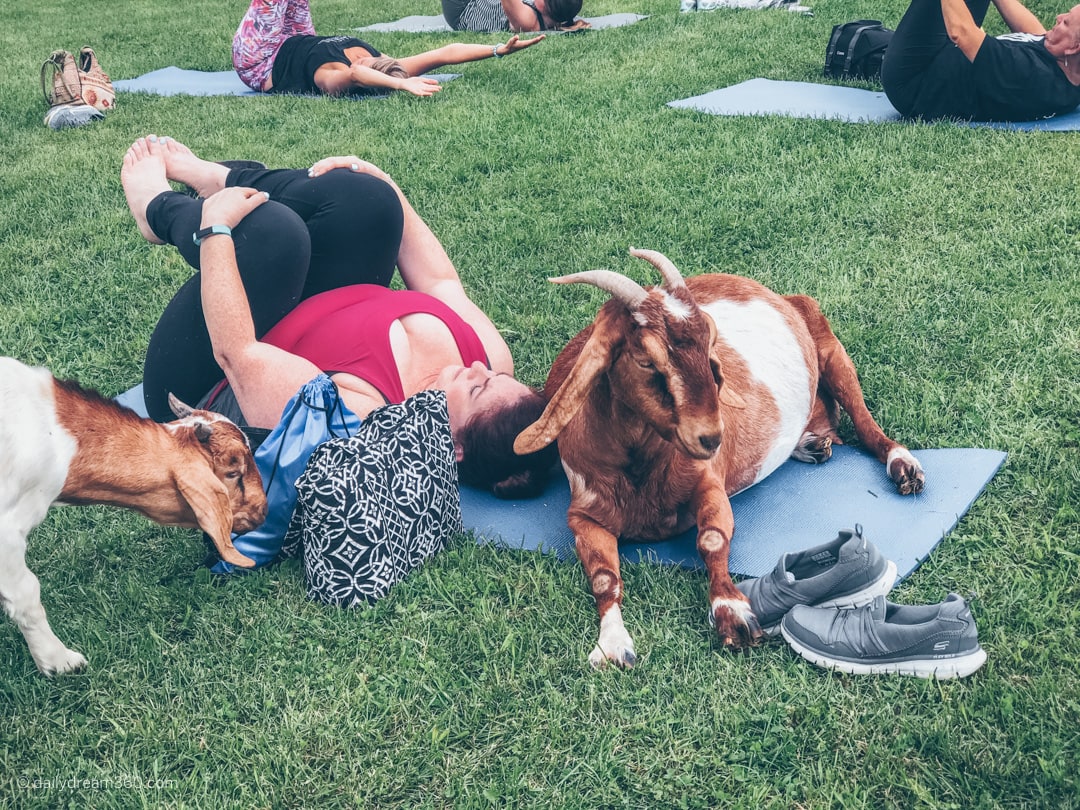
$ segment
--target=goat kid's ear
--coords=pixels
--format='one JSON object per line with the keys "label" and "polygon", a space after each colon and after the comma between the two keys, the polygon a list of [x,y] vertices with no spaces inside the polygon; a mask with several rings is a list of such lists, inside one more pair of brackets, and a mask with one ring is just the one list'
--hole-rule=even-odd
{"label": "goat kid's ear", "polygon": [[235,547],[231,538],[231,532],[233,521],[233,511],[229,494],[224,484],[208,470],[201,469],[180,477],[177,481],[178,490],[191,509],[200,528],[210,536],[220,556],[224,561],[242,568],[254,568],[255,561],[240,553]]}
{"label": "goat kid's ear", "polygon": [[194,432],[196,437],[201,443],[206,444],[209,440],[213,433],[213,428],[212,424],[201,420],[194,423]]}

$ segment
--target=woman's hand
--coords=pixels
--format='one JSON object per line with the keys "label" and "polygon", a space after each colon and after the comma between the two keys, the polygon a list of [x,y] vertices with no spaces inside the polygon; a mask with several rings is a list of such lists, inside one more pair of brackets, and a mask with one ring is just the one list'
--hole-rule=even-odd
{"label": "woman's hand", "polygon": [[342,168],[348,169],[354,172],[360,172],[370,174],[392,185],[392,180],[386,172],[372,163],[362,160],[355,156],[334,156],[319,160],[308,169],[308,176],[313,178],[324,174],[335,169]]}
{"label": "woman's hand", "polygon": [[499,56],[505,56],[516,52],[538,43],[545,39],[545,35],[541,34],[531,39],[523,40],[516,33],[506,42],[496,47]]}
{"label": "woman's hand", "polygon": [[201,227],[210,227],[214,225],[225,225],[233,229],[249,214],[269,199],[268,193],[247,187],[230,187],[221,190],[206,198],[203,203]]}
{"label": "woman's hand", "polygon": [[398,89],[403,90],[417,96],[425,97],[433,94],[441,90],[441,86],[436,79],[428,78],[421,76],[416,76],[401,80],[402,81]]}

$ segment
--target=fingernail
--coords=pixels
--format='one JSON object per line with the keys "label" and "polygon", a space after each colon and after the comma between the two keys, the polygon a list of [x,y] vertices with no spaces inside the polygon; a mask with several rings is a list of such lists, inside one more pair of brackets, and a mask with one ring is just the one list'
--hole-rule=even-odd
{"label": "fingernail", "polygon": [[168,136],[164,136],[162,137],[161,137],[159,142],[163,144],[167,142],[170,138]]}
{"label": "fingernail", "polygon": [[355,171],[359,171],[359,165],[356,163],[352,163],[350,167],[352,171],[357,172]]}
{"label": "fingernail", "polygon": [[307,171],[308,176],[310,177],[314,176],[314,169],[310,167]]}
{"label": "fingernail", "polygon": [[147,139],[151,142],[157,143],[158,139],[156,135],[150,135]]}
{"label": "fingernail", "polygon": [[265,199],[269,201],[270,197],[269,193],[264,191],[262,193]]}

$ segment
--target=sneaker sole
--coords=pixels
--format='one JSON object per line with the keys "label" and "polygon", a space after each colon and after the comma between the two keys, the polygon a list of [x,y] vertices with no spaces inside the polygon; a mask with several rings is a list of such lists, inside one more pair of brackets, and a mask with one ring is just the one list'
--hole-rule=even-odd
{"label": "sneaker sole", "polygon": [[[897,574],[897,566],[893,561],[887,560],[886,568],[878,579],[858,591],[812,604],[813,607],[830,608],[857,608],[869,603],[879,595],[884,596],[890,592],[896,580]],[[781,630],[781,620],[762,629],[768,636],[777,636]]]}
{"label": "sneaker sole", "polygon": [[985,662],[987,657],[985,651],[980,647],[967,655],[944,659],[918,659],[890,662],[863,663],[831,658],[819,652],[807,648],[781,628],[782,635],[792,649],[805,659],[820,667],[857,675],[897,674],[942,680],[964,677],[977,671]]}

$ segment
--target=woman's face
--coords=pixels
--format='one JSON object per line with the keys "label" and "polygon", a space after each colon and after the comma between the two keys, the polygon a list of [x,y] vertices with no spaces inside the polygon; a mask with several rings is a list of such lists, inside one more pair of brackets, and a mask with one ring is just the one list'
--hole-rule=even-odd
{"label": "woman's face", "polygon": [[482,362],[475,362],[470,366],[451,366],[444,369],[437,378],[433,387],[446,393],[451,431],[456,434],[477,414],[507,405],[530,393],[531,389],[508,374],[492,372]]}
{"label": "woman's face", "polygon": [[1073,53],[1080,42],[1080,4],[1066,12],[1058,15],[1055,21],[1055,25],[1045,35],[1044,44],[1048,51],[1057,56]]}

